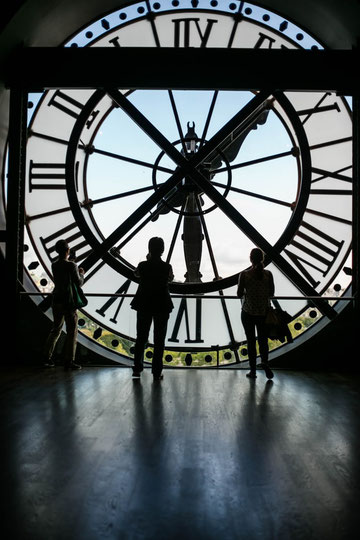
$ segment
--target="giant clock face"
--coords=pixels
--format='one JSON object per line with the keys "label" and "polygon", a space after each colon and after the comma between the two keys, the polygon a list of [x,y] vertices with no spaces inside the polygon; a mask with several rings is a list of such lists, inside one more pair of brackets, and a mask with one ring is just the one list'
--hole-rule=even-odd
{"label": "giant clock face", "polygon": [[[214,91],[131,90],[115,88],[103,90],[53,90],[44,92],[31,116],[27,150],[26,185],[27,269],[40,291],[51,291],[51,262],[55,259],[55,241],[64,237],[76,252],[78,264],[86,269],[84,290],[90,300],[79,321],[84,340],[119,362],[131,362],[136,313],[130,309],[131,297],[138,287],[132,271],[146,255],[149,237],[162,236],[166,244],[165,258],[173,265],[175,280],[170,288],[175,306],[167,326],[166,357],[170,365],[210,365],[246,361],[246,342],[240,319],[240,302],[235,297],[239,272],[249,266],[248,255],[254,244],[264,250],[268,268],[273,272],[279,304],[293,317],[292,332],[305,337],[305,328],[323,324],[335,317],[341,302],[325,301],[326,296],[341,296],[351,283],[345,272],[351,250],[352,164],[352,120],[347,101],[331,93],[217,91],[215,72],[223,66],[214,66]],[[247,3],[175,2],[137,2],[100,19],[69,40],[66,46],[207,47],[229,47],[238,48],[321,47],[313,38],[281,17]]]}

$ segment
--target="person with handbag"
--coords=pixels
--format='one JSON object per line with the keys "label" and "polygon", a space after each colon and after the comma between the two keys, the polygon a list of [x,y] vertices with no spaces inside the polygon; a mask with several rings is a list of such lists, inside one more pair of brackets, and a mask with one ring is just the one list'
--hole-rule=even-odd
{"label": "person with handbag", "polygon": [[259,365],[264,368],[267,378],[272,379],[274,375],[269,366],[268,359],[268,339],[265,322],[267,313],[270,306],[270,298],[274,295],[275,287],[272,273],[268,270],[264,270],[264,253],[258,248],[254,248],[250,253],[250,257],[251,267],[241,272],[239,278],[237,294],[242,300],[242,306],[241,319],[246,334],[250,369],[247,377],[256,379],[256,331],[258,336],[259,350],[262,363]]}
{"label": "person with handbag", "polygon": [[143,359],[145,346],[148,339],[151,324],[153,321],[154,335],[154,351],[152,363],[152,373],[155,380],[162,380],[163,358],[164,346],[169,315],[173,308],[173,304],[169,292],[168,285],[174,278],[171,265],[161,259],[164,248],[164,240],[159,237],[154,237],[149,240],[147,260],[140,262],[135,271],[135,275],[139,280],[139,286],[131,304],[132,309],[137,310],[137,333],[134,356],[133,378],[139,378],[143,368]]}
{"label": "person with handbag", "polygon": [[83,268],[77,266],[75,262],[69,260],[70,250],[69,246],[66,240],[61,239],[56,242],[55,249],[58,254],[58,258],[52,265],[53,280],[55,285],[52,296],[53,325],[45,345],[44,352],[44,367],[55,367],[52,357],[57,342],[60,336],[64,322],[66,326],[65,355],[64,360],[64,369],[81,369],[81,366],[75,362],[75,356],[77,340],[77,323],[78,321],[77,308],[85,304],[86,300],[82,299],[82,304],[76,299],[81,289],[84,279],[84,272]]}

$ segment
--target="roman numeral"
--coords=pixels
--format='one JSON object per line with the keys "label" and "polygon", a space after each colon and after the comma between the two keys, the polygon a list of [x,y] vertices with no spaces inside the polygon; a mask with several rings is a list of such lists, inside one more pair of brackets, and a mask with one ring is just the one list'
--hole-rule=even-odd
{"label": "roman numeral", "polygon": [[299,116],[306,116],[302,122],[303,125],[308,121],[311,116],[315,114],[319,114],[335,110],[340,113],[340,109],[338,103],[335,102],[331,104],[327,105],[321,105],[327,97],[331,96],[331,92],[326,92],[321,98],[316,105],[312,108],[305,109],[296,111]]}
{"label": "roman numeral", "polygon": [[[122,306],[124,301],[124,297],[113,296],[108,299],[101,308],[95,310],[98,313],[105,318],[106,312],[110,309],[113,304],[117,302],[117,307],[115,311],[114,316],[109,319],[112,322],[116,324],[117,322],[117,317]],[[128,290],[131,283],[131,279],[127,279],[115,293],[116,294],[126,294]]]}
{"label": "roman numeral", "polygon": [[352,137],[346,137],[339,139],[335,139],[321,143],[315,144],[310,146],[310,150],[314,150],[324,148],[331,146],[334,146],[340,144],[344,144],[350,142],[352,142]]}
{"label": "roman numeral", "polygon": [[254,44],[254,49],[262,48],[266,48],[271,49],[273,45],[276,41],[275,39],[261,32],[259,32],[259,38],[255,45]]}
{"label": "roman numeral", "polygon": [[57,259],[57,254],[55,250],[55,244],[60,239],[66,240],[71,249],[75,250],[76,254],[76,261],[79,262],[88,256],[92,251],[88,243],[80,231],[76,223],[74,222],[46,237],[47,238],[40,237],[41,242],[49,257],[52,262]]}
{"label": "roman numeral", "polygon": [[[352,177],[342,174],[344,171],[352,169],[352,165],[347,166],[335,171],[330,171],[313,167],[311,169],[313,173],[321,175],[312,179],[311,182],[312,184],[318,181],[322,180],[326,178],[331,178],[352,184]],[[351,192],[349,189],[348,193],[351,194]]]}
{"label": "roman numeral", "polygon": [[112,46],[116,47],[120,47],[119,36],[117,36],[109,40],[109,42]]}
{"label": "roman numeral", "polygon": [[[29,190],[30,194],[34,190],[61,190],[66,189],[65,163],[50,163],[44,162],[40,163],[30,160],[29,165]],[[76,188],[77,190],[77,178],[79,162],[76,162],[75,176]]]}
{"label": "roman numeral", "polygon": [[213,25],[219,21],[212,19],[207,19],[207,23],[206,27],[204,31],[201,30],[199,22],[200,18],[185,18],[183,19],[173,19],[172,21],[174,24],[174,47],[190,47],[191,37],[194,31],[200,37],[201,47],[206,47]]}
{"label": "roman numeral", "polygon": [[[52,106],[73,118],[77,119],[82,110],[84,106],[82,103],[60,90],[56,90],[56,91],[53,95],[49,101],[48,106]],[[86,123],[86,127],[89,129],[99,112],[98,110],[91,112],[89,119]]]}
{"label": "roman numeral", "polygon": [[319,272],[324,276],[329,272],[339,254],[344,242],[336,240],[327,234],[313,226],[303,221],[297,233],[292,241],[289,245],[297,249],[301,253],[290,251],[288,247],[284,251],[293,263],[311,284],[315,288],[320,282],[315,279],[308,269],[308,267],[312,268]]}
{"label": "roman numeral", "polygon": [[[260,31],[258,35],[259,37],[257,41],[254,46],[254,49],[264,48],[267,49],[272,49],[277,40],[261,32]],[[280,46],[281,49],[287,49],[289,48],[282,44]]]}
{"label": "roman numeral", "polygon": [[185,327],[187,339],[185,339],[185,343],[201,343],[204,341],[201,337],[202,311],[202,302],[201,298],[196,298],[195,301],[196,302],[195,309],[195,326],[193,335],[194,335],[193,340],[191,337],[189,319],[189,313],[188,309],[187,298],[182,298],[179,306],[171,336],[167,341],[174,342],[179,342],[178,335],[183,318],[184,318],[185,322]]}
{"label": "roman numeral", "polygon": [[66,189],[65,174],[65,164],[61,163],[36,163],[30,160],[29,169],[29,193],[36,189],[49,190],[53,190]]}

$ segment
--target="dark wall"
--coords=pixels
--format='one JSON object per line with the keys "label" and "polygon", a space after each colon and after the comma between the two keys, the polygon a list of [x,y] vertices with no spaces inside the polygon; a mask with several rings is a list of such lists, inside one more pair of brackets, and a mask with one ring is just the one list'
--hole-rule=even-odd
{"label": "dark wall", "polygon": [[355,337],[360,333],[360,328],[359,319],[355,316],[355,311],[351,302],[349,302],[348,306],[338,315],[336,319],[329,324],[324,329],[288,354],[274,360],[273,365],[277,367],[305,370],[357,371],[360,365],[358,349],[355,345]]}

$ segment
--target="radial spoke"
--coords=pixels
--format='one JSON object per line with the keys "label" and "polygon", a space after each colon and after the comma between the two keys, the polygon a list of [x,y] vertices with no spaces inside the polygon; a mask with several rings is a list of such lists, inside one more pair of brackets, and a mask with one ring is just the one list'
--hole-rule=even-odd
{"label": "radial spoke", "polygon": [[[111,158],[116,159],[149,168],[154,169],[154,164],[133,158],[110,152],[95,148],[91,148],[91,153],[95,153],[106,156]],[[175,170],[164,167],[157,166],[157,170],[170,174],[172,174]]]}
{"label": "radial spoke", "polygon": [[216,182],[212,181],[212,184],[218,187],[219,187],[242,194],[256,198],[276,204],[287,207],[292,207],[293,203],[289,203],[289,202],[274,198],[259,194],[231,186],[229,187],[225,184],[219,183],[221,182]]}
{"label": "radial spoke", "polygon": [[[90,207],[90,208],[94,205],[102,203],[116,200],[148,191],[153,190],[154,190],[154,186],[152,185],[141,188],[122,193],[117,194],[93,200],[90,199],[81,204],[81,206],[86,208]],[[163,184],[159,184],[157,185],[161,185]]]}
{"label": "radial spoke", "polygon": [[186,147],[183,133],[175,101],[172,91],[173,90],[168,90],[168,92],[176,123],[184,154],[185,155],[187,155],[187,151]]}
{"label": "radial spoke", "polygon": [[292,149],[292,150],[260,158],[237,164],[224,167],[211,171],[212,173],[217,174],[224,172],[227,172],[230,168],[230,170],[234,170],[240,168],[246,167],[259,164],[265,162],[278,159],[292,155],[295,156],[296,149]]}
{"label": "radial spoke", "polygon": [[211,120],[215,105],[218,95],[218,91],[217,89],[214,93],[210,107],[205,124],[203,133],[201,137],[200,148],[204,144],[209,126]]}
{"label": "radial spoke", "polygon": [[186,202],[186,199],[185,199],[180,210],[174,232],[171,242],[166,260],[167,263],[171,263],[170,262],[174,248],[178,235],[182,219],[183,219],[183,214]]}
{"label": "radial spoke", "polygon": [[199,196],[197,194],[196,198],[196,202],[200,217],[202,228],[204,235],[209,254],[213,269],[215,278],[219,280],[219,276],[215,258],[214,255],[211,243],[209,234],[207,228],[206,222],[205,221],[204,216],[201,210],[201,204],[199,200]]}

